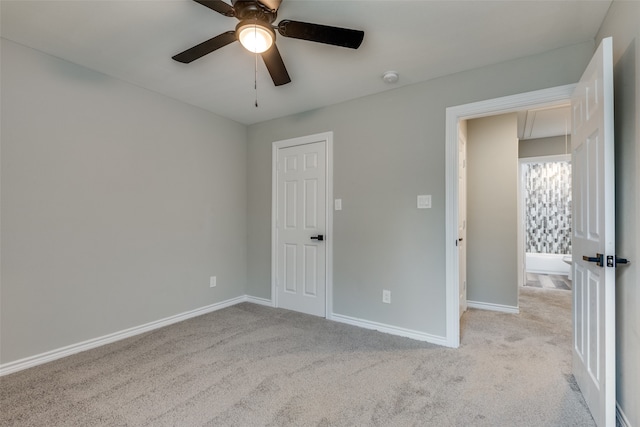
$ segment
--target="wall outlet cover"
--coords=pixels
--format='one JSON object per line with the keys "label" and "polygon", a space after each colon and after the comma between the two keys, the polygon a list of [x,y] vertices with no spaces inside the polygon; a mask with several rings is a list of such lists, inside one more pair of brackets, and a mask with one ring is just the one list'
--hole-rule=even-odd
{"label": "wall outlet cover", "polygon": [[383,303],[387,303],[390,304],[391,302],[391,292],[388,290],[383,290],[383,295],[382,299]]}
{"label": "wall outlet cover", "polygon": [[209,284],[211,288],[217,286],[217,281],[216,276],[211,276],[210,279],[210,284]]}

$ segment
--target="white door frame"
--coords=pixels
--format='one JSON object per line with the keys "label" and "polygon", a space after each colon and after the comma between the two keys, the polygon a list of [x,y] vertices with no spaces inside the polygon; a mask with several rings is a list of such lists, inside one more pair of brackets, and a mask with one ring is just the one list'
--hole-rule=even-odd
{"label": "white door frame", "polygon": [[276,228],[277,212],[277,199],[278,195],[277,186],[277,166],[279,149],[319,142],[325,142],[326,168],[325,172],[326,186],[326,216],[324,249],[326,257],[325,268],[326,287],[325,294],[325,318],[332,319],[333,273],[333,169],[333,131],[279,141],[272,142],[272,202],[271,225],[271,302],[273,307],[278,307],[277,292],[277,232]]}
{"label": "white door frame", "polygon": [[446,345],[455,348],[460,346],[460,326],[459,303],[458,251],[455,244],[458,232],[458,129],[460,120],[464,120],[514,112],[535,107],[565,104],[570,100],[576,84],[562,86],[472,103],[446,108],[446,128],[445,132],[446,140],[446,212],[445,241],[446,261],[445,267],[446,275]]}
{"label": "white door frame", "polygon": [[[459,208],[458,215],[458,241],[457,245],[458,253],[458,279],[462,279],[462,285],[464,289],[459,289],[459,302],[460,308],[459,316],[462,316],[464,312],[468,309],[467,298],[467,265],[466,261],[467,257],[467,219],[468,205],[466,196],[468,187],[467,182],[468,171],[467,166],[468,141],[467,122],[459,122],[464,124],[464,132],[459,131],[462,126],[458,126],[458,154],[464,151],[462,179],[458,179],[458,207],[462,202],[462,217],[463,221],[462,232],[460,228],[460,221],[461,217]],[[460,174],[460,161],[458,164],[458,171]],[[461,195],[460,186],[462,186],[463,190]],[[464,277],[460,277],[460,274],[464,274]],[[461,140],[465,143],[460,144]],[[464,149],[460,146],[464,145]],[[464,262],[460,262],[461,258]]]}

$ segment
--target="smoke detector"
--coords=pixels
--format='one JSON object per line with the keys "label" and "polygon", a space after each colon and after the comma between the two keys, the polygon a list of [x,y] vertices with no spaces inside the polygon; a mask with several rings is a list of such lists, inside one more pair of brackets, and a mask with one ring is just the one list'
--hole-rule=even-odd
{"label": "smoke detector", "polygon": [[383,80],[388,84],[392,84],[396,83],[399,79],[399,74],[395,71],[386,71],[382,76]]}

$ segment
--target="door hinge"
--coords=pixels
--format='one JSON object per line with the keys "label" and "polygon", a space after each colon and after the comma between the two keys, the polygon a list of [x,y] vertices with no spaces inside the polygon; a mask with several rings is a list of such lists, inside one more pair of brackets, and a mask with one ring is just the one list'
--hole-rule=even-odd
{"label": "door hinge", "polygon": [[620,257],[613,255],[615,256],[607,256],[607,267],[611,267],[615,268],[618,267],[618,264],[622,264],[626,265],[630,263],[627,259],[623,258],[618,258]]}

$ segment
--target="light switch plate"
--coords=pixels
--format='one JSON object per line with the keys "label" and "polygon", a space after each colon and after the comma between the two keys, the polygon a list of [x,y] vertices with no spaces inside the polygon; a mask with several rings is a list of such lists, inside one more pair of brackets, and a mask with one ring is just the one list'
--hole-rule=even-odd
{"label": "light switch plate", "polygon": [[424,209],[431,208],[431,195],[418,195],[417,198],[417,208],[420,209]]}
{"label": "light switch plate", "polygon": [[334,207],[336,211],[338,211],[342,210],[342,200],[340,199],[335,199],[334,203]]}

